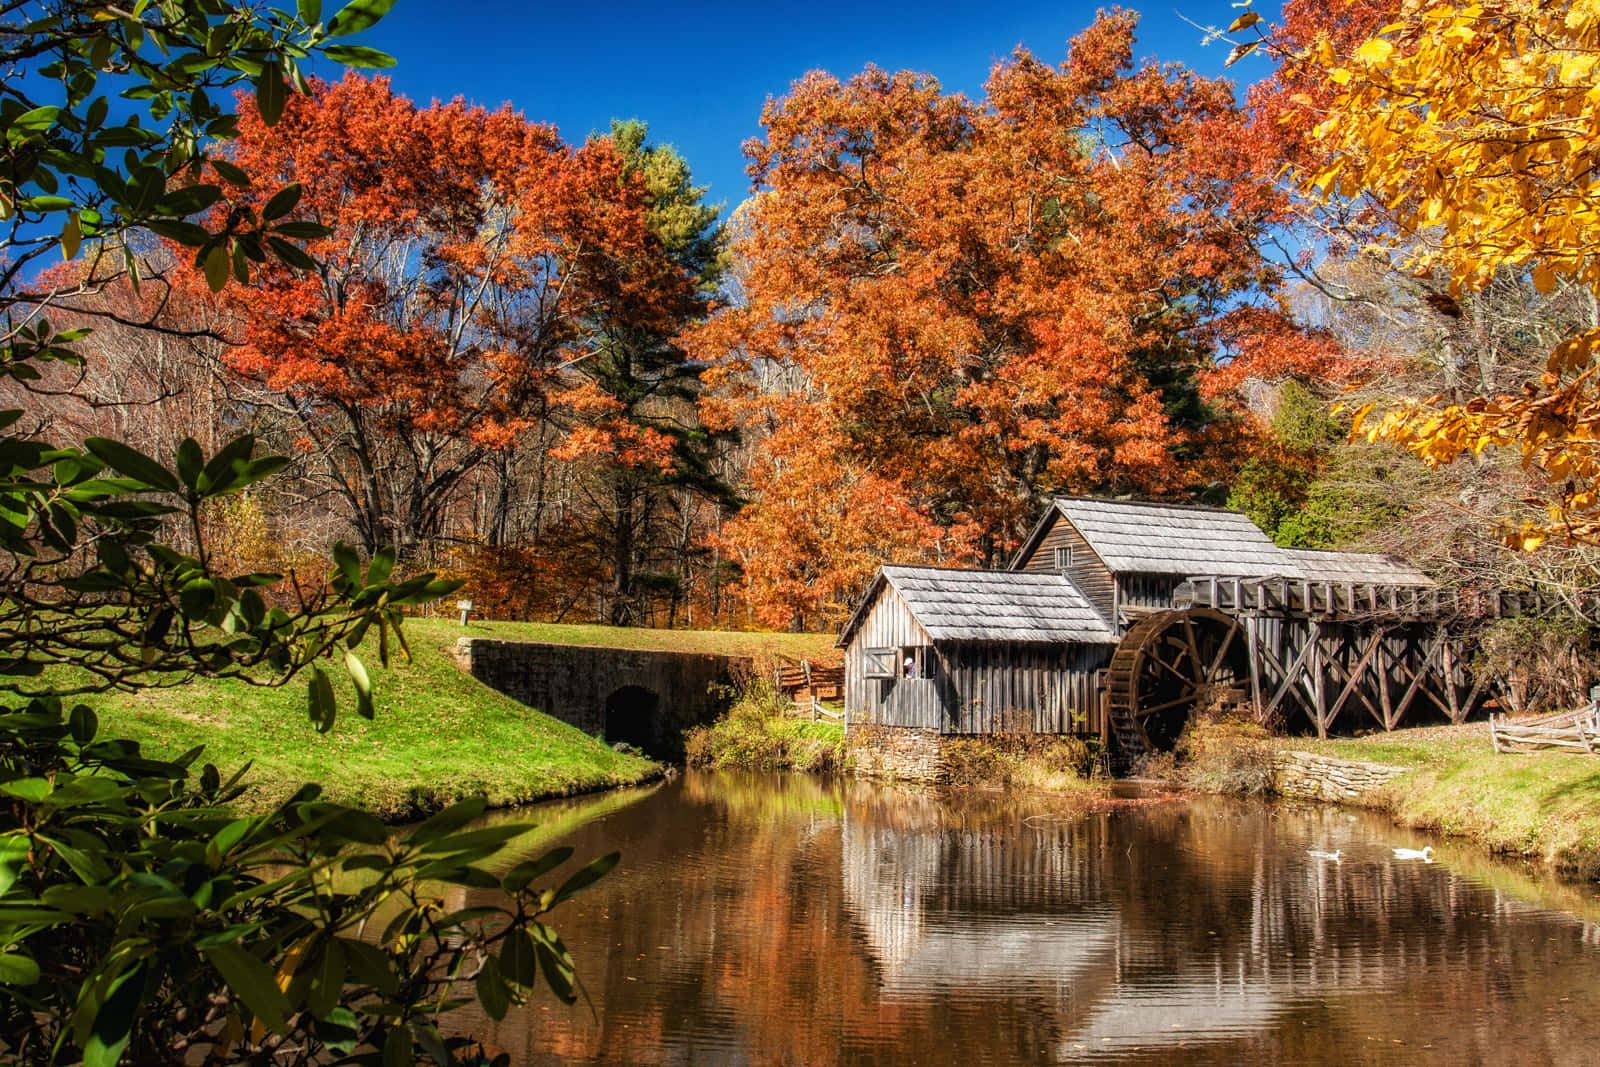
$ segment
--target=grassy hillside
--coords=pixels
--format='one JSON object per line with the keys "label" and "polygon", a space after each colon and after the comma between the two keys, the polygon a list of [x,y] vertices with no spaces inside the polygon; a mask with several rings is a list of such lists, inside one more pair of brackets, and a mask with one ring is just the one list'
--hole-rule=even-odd
{"label": "grassy hillside", "polygon": [[1300,750],[1338,759],[1365,761],[1405,768],[1406,772],[1360,802],[1387,810],[1400,825],[1464,839],[1490,852],[1536,858],[1585,879],[1600,876],[1600,757],[1566,750],[1494,754],[1487,723],[1412,728],[1345,738],[1268,737],[1257,727],[1226,723],[1191,726],[1179,771],[1185,784],[1220,792],[1254,792],[1265,785],[1272,749]]}
{"label": "grassy hillside", "polygon": [[341,714],[330,732],[319,735],[307,720],[304,680],[281,687],[254,686],[240,681],[201,681],[131,694],[104,694],[83,700],[99,713],[106,733],[139,739],[151,753],[171,756],[203,743],[207,759],[226,772],[253,759],[251,803],[265,805],[306,781],[322,782],[331,798],[364,806],[390,818],[410,818],[466,795],[483,791],[498,806],[638,783],[660,772],[655,763],[616,751],[576,729],[507,698],[464,675],[444,653],[463,634],[520,640],[692,651],[720,651],[791,659],[826,654],[832,638],[816,635],[738,634],[477,622],[464,629],[453,621],[413,620],[405,626],[414,661],[395,660],[387,671],[378,666],[375,646],[361,649],[377,689],[377,715],[370,723],[357,715],[340,667],[329,671],[341,693]]}

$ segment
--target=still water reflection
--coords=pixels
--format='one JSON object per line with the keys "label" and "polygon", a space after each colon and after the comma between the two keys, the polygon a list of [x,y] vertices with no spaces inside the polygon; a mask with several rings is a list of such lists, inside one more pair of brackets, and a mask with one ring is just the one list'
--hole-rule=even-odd
{"label": "still water reflection", "polygon": [[[1448,850],[1430,864],[1393,859],[1390,846],[1423,844],[1368,816],[1317,807],[1274,807],[1217,800],[1166,800],[1084,811],[1047,800],[950,799],[857,782],[692,774],[624,803],[619,796],[534,809],[583,858],[620,847],[624,865],[558,914],[558,925],[578,960],[594,1011],[541,999],[497,1025],[481,1017],[461,1020],[522,1063],[760,1064],[1289,1063],[1593,1064],[1600,1037],[1600,910],[1587,892],[1550,886],[1506,866]],[[1307,856],[1310,848],[1345,851],[1339,864]]]}

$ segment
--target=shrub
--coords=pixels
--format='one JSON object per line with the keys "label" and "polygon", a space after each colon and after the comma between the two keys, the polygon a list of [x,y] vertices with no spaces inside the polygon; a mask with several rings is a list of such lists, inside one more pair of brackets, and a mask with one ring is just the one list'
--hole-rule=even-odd
{"label": "shrub", "polygon": [[1589,687],[1600,681],[1600,669],[1593,660],[1594,628],[1581,619],[1522,617],[1494,620],[1479,636],[1478,651],[1471,666],[1475,673],[1490,675],[1497,682],[1504,699],[1513,713],[1539,713],[1575,707],[1588,701]]}
{"label": "shrub", "polygon": [[963,738],[949,739],[941,748],[941,758],[944,781],[951,785],[968,787],[985,786],[1004,788],[1011,785],[1015,762],[1000,751],[998,745],[986,738]]}
{"label": "shrub", "polygon": [[844,751],[843,724],[792,718],[785,714],[787,703],[767,673],[758,670],[739,680],[732,692],[730,710],[715,723],[691,728],[684,736],[686,762],[691,766],[724,769],[776,770],[793,769],[815,773],[836,773],[849,766]]}
{"label": "shrub", "polygon": [[1273,790],[1273,766],[1275,750],[1267,730],[1245,714],[1216,717],[1197,715],[1188,722],[1174,751],[1173,775],[1184,784],[1201,791],[1248,796],[1269,795]]}

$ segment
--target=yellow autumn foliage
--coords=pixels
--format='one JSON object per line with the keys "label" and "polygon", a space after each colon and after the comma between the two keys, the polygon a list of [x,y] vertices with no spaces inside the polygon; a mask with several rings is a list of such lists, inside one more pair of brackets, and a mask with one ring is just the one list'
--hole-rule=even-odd
{"label": "yellow autumn foliage", "polygon": [[[1600,296],[1600,0],[1483,0],[1471,3],[1407,0],[1396,20],[1338,64],[1328,49],[1318,57],[1341,92],[1316,135],[1329,151],[1328,163],[1308,181],[1329,196],[1371,195],[1387,206],[1397,227],[1392,237],[1418,272],[1447,271],[1455,291],[1480,289],[1501,271],[1524,272],[1541,293],[1567,279]],[[1455,403],[1436,397],[1394,406],[1367,423],[1366,436],[1403,445],[1432,466],[1492,448],[1517,448],[1526,466],[1542,468],[1557,486],[1546,503],[1547,522],[1519,524],[1507,540],[1530,550],[1552,538],[1600,542],[1600,389],[1594,375],[1600,328],[1568,337],[1551,352],[1545,373],[1520,394]]]}

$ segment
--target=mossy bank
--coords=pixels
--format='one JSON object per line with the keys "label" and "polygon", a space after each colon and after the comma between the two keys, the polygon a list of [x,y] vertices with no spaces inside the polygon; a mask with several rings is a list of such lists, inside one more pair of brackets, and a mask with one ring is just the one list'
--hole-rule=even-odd
{"label": "mossy bank", "polygon": [[[250,761],[248,804],[262,808],[287,795],[304,782],[319,782],[330,799],[364,807],[392,821],[418,817],[463,797],[481,793],[496,807],[637,784],[659,776],[665,768],[633,753],[619,751],[569,725],[520,704],[466,676],[446,654],[461,634],[582,644],[777,655],[808,654],[825,639],[804,635],[713,633],[500,623],[461,625],[443,620],[417,619],[405,624],[413,660],[396,659],[382,669],[375,646],[360,649],[377,689],[376,716],[370,721],[357,716],[348,690],[341,700],[342,711],[330,730],[319,734],[307,719],[306,683],[299,679],[278,687],[202,679],[167,688],[76,698],[98,712],[104,736],[124,736],[140,742],[153,755],[172,757],[196,745],[205,745],[204,760],[227,772]],[[330,670],[338,686],[343,671]]]}

